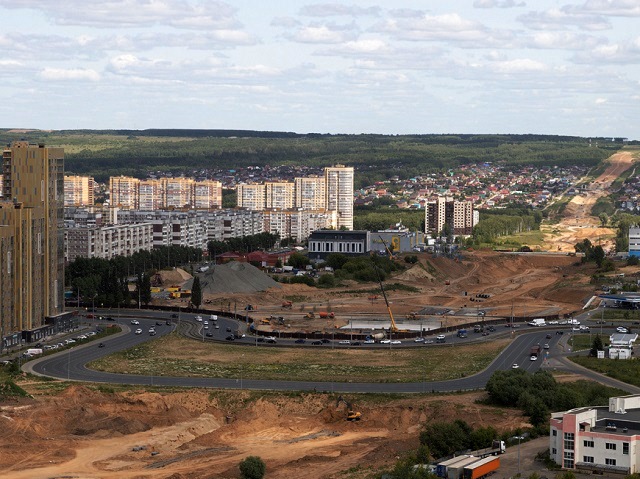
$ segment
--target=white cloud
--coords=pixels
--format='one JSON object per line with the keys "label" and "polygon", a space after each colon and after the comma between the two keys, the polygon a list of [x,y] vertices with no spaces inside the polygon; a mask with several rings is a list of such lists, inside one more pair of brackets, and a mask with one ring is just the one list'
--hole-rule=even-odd
{"label": "white cloud", "polygon": [[301,15],[318,17],[339,16],[350,16],[354,17],[359,16],[378,16],[382,10],[378,7],[362,7],[351,5],[346,5],[334,3],[326,3],[324,4],[316,4],[304,6],[300,11]]}
{"label": "white cloud", "polygon": [[640,5],[637,0],[588,0],[582,5],[567,5],[563,7],[563,10],[569,13],[595,13],[606,16],[622,16],[635,17],[640,16]]}
{"label": "white cloud", "polygon": [[603,98],[598,98],[595,100],[595,104],[598,105],[599,105],[607,103],[607,99]]}
{"label": "white cloud", "polygon": [[591,35],[577,34],[571,32],[549,31],[538,31],[533,33],[529,40],[524,43],[528,46],[535,49],[551,49],[574,50],[589,50],[594,48],[603,43],[607,43],[605,38],[597,38]]}
{"label": "white cloud", "polygon": [[517,18],[522,24],[529,28],[539,30],[546,30],[563,29],[569,26],[574,26],[586,30],[607,30],[611,28],[611,23],[606,19],[598,15],[575,14],[564,10],[556,9],[551,9],[543,12],[532,11]]}
{"label": "white cloud", "polygon": [[473,6],[476,8],[506,8],[523,7],[527,5],[524,1],[506,0],[475,0]]}
{"label": "white cloud", "polygon": [[39,74],[39,77],[48,81],[66,81],[70,80],[75,81],[82,81],[86,80],[95,82],[100,80],[100,75],[95,70],[78,68],[72,69],[51,68],[47,67],[42,70]]}
{"label": "white cloud", "polygon": [[507,74],[531,72],[542,72],[548,69],[544,63],[534,60],[524,58],[526,59],[518,59],[495,62],[493,65],[494,70],[500,73],[507,73]]}
{"label": "white cloud", "polygon": [[294,41],[304,43],[311,43],[330,44],[343,43],[357,38],[357,28],[353,25],[340,26],[330,25],[312,25],[310,26],[302,27],[292,34],[289,38]]}

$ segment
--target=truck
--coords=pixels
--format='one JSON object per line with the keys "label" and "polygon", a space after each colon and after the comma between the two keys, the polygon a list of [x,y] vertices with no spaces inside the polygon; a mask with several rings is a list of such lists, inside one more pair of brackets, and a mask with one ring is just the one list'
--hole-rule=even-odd
{"label": "truck", "polygon": [[467,336],[467,330],[465,329],[459,329],[457,332],[457,336],[460,338],[466,338]]}
{"label": "truck", "polygon": [[482,459],[475,456],[467,456],[466,458],[459,461],[453,464],[448,466],[446,472],[446,479],[462,479],[464,468]]}
{"label": "truck", "polygon": [[500,466],[500,457],[486,457],[466,466],[463,470],[463,479],[478,479],[486,476],[498,470]]}
{"label": "truck", "polygon": [[459,455],[441,462],[436,465],[436,470],[435,472],[437,476],[443,478],[447,478],[447,474],[450,467],[454,467],[457,463],[468,463],[469,459],[477,460],[478,458],[473,457],[468,454],[463,455]]}
{"label": "truck", "polygon": [[27,349],[26,354],[29,356],[34,356],[43,354],[43,349],[41,348],[29,348],[31,349]]}
{"label": "truck", "polygon": [[505,453],[506,449],[505,441],[500,440],[493,440],[491,447],[481,449],[469,452],[466,454],[479,458],[483,458],[489,456],[493,456]]}
{"label": "truck", "polygon": [[332,320],[335,316],[334,312],[320,312],[319,315],[320,318],[324,319],[328,318],[332,318]]}
{"label": "truck", "polygon": [[536,318],[529,322],[528,324],[535,327],[544,326],[545,324],[545,319],[543,318]]}
{"label": "truck", "polygon": [[201,266],[198,268],[198,272],[200,273],[203,273],[209,270],[209,266]]}
{"label": "truck", "polygon": [[540,353],[541,349],[540,345],[534,345],[536,346],[532,346],[530,350],[530,356],[535,356],[537,357]]}

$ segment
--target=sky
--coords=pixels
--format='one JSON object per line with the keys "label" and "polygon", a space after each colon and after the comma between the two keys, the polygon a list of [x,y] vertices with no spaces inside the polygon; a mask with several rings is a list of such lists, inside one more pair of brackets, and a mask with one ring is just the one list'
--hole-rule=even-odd
{"label": "sky", "polygon": [[123,129],[178,128],[235,129],[329,133],[429,134],[434,133],[525,133],[584,136],[614,136],[640,140],[640,0],[395,0],[312,2],[301,0],[106,0],[0,0],[0,127],[51,129]]}

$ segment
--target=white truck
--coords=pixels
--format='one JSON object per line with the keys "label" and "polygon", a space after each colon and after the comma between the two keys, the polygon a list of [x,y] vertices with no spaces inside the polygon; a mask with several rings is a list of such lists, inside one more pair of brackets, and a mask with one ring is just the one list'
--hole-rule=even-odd
{"label": "white truck", "polygon": [[206,266],[201,266],[198,268],[198,272],[200,273],[204,273],[204,272],[208,271],[209,267],[209,266],[204,265]]}
{"label": "white truck", "polygon": [[543,326],[546,324],[544,318],[536,318],[529,322],[528,325],[536,327]]}

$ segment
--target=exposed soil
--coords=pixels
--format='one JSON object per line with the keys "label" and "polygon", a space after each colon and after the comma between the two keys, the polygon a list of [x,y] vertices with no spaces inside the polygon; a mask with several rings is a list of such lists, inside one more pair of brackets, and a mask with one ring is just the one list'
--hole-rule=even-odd
{"label": "exposed soil", "polygon": [[[393,463],[398,454],[418,445],[417,435],[427,421],[463,419],[474,426],[491,426],[501,429],[513,429],[527,424],[519,413],[475,404],[485,393],[477,393],[439,397],[413,397],[380,404],[354,404],[364,417],[360,422],[345,421],[345,405],[336,406],[336,397],[323,394],[305,394],[294,396],[268,394],[263,397],[248,392],[226,393],[192,390],[186,392],[160,393],[140,391],[105,393],[81,386],[71,386],[57,396],[18,401],[0,406],[0,422],[3,432],[0,442],[0,475],[16,479],[60,477],[177,478],[238,478],[238,462],[250,455],[260,456],[266,463],[269,478],[300,477],[301,471],[309,478],[346,477],[340,472],[362,464],[365,472]],[[357,474],[348,477],[365,477]]]}

